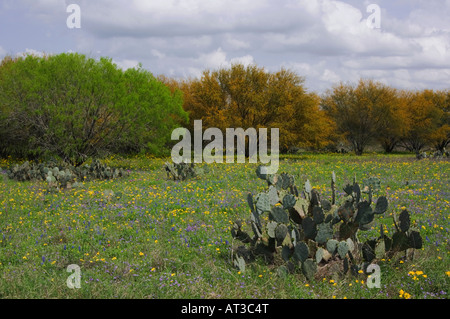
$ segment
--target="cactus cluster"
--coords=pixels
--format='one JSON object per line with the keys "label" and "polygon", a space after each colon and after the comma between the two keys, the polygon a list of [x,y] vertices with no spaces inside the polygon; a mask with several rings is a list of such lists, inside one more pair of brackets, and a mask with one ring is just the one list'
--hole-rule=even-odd
{"label": "cactus cluster", "polygon": [[[321,198],[320,194],[307,180],[300,192],[295,185],[294,176],[285,173],[270,175],[262,175],[259,167],[255,172],[259,178],[267,181],[268,189],[256,195],[248,194],[247,200],[251,213],[250,225],[254,234],[253,238],[243,230],[244,223],[240,220],[235,222],[231,230],[232,237],[248,245],[241,245],[233,248],[233,264],[240,269],[245,269],[245,264],[260,256],[270,263],[274,263],[276,253],[280,252],[283,263],[280,267],[278,273],[285,274],[299,269],[310,281],[320,270],[333,263],[338,264],[343,275],[350,270],[355,274],[360,270],[366,268],[372,260],[386,254],[411,248],[420,248],[421,239],[419,233],[406,229],[406,216],[404,212],[400,216],[399,228],[391,240],[381,230],[381,238],[364,243],[360,242],[357,235],[359,230],[364,231],[372,228],[375,216],[385,213],[389,205],[386,197],[380,196],[374,205],[372,199],[374,186],[379,187],[379,181],[372,179],[366,180],[364,193],[367,193],[367,199],[363,199],[362,192],[356,180],[344,187],[345,196],[338,204],[336,197],[336,177],[333,171],[331,179],[332,198],[329,200]],[[385,245],[382,250],[380,245]]]}
{"label": "cactus cluster", "polygon": [[23,181],[42,180],[47,182],[50,189],[68,188],[77,187],[80,183],[76,181],[93,180],[100,179],[102,180],[120,177],[127,175],[127,172],[122,169],[113,169],[102,163],[98,160],[94,159],[91,165],[87,164],[79,167],[74,167],[64,162],[49,161],[45,163],[34,164],[27,161],[20,165],[17,164],[11,167],[7,172],[8,178],[18,181]]}
{"label": "cactus cluster", "polygon": [[444,148],[443,150],[436,150],[435,152],[428,154],[427,153],[427,152],[416,153],[416,159],[420,160],[423,159],[429,158],[430,159],[438,159],[449,158],[450,156],[450,151],[448,151]]}
{"label": "cactus cluster", "polygon": [[181,181],[193,178],[204,173],[203,168],[194,165],[194,163],[185,163],[187,162],[175,163],[165,162],[163,168],[166,172],[168,179],[179,180]]}

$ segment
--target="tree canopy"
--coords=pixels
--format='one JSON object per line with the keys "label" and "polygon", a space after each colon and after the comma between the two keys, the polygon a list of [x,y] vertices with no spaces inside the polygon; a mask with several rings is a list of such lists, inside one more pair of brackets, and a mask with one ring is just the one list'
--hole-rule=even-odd
{"label": "tree canopy", "polygon": [[123,71],[107,57],[96,60],[74,52],[41,57],[31,56],[4,59],[0,67],[0,152],[22,156],[56,155],[76,166],[82,164],[88,157],[120,152],[135,152],[146,151],[157,154],[170,140],[170,133],[176,126],[188,120],[187,114],[182,107],[182,93],[178,91],[172,92],[149,72],[139,67]]}
{"label": "tree canopy", "polygon": [[333,123],[319,107],[320,98],[314,93],[307,92],[304,85],[304,79],[293,72],[285,69],[274,72],[269,72],[255,65],[245,66],[241,64],[234,64],[229,68],[222,68],[214,71],[206,70],[199,79],[191,79],[177,82],[162,78],[171,88],[176,87],[184,91],[184,109],[189,113],[191,129],[195,120],[202,119],[204,127],[216,127],[224,131],[228,128],[280,128],[280,143],[281,151],[286,151],[292,146],[298,146],[319,148],[325,146],[329,141],[328,136],[332,129]]}

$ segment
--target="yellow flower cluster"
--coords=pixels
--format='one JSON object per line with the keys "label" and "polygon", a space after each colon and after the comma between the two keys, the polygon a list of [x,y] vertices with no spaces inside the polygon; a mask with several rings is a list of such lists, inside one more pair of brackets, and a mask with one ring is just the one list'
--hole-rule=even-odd
{"label": "yellow flower cluster", "polygon": [[415,271],[412,271],[408,272],[409,277],[410,276],[414,276],[411,278],[414,280],[419,280],[419,276],[422,276],[423,278],[427,278],[427,275],[422,272],[424,271],[419,271],[413,272]]}
{"label": "yellow flower cluster", "polygon": [[409,299],[411,298],[411,295],[403,290],[402,288],[399,292],[399,296],[400,298]]}

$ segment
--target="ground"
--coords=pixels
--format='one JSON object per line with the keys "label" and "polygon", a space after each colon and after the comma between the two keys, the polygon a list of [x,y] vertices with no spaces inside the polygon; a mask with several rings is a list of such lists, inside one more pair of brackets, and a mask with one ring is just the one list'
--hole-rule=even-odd
{"label": "ground", "polygon": [[[255,175],[256,164],[212,164],[209,173],[188,181],[169,181],[162,167],[165,160],[144,156],[125,158],[111,157],[106,162],[110,165],[130,169],[130,176],[108,181],[84,182],[84,187],[47,194],[45,182],[15,182],[6,178],[5,169],[11,164],[11,160],[1,160],[0,189],[0,298],[418,298],[448,298],[450,277],[449,234],[450,212],[449,160],[419,160],[410,154],[327,155],[308,155],[282,156],[279,171],[294,174],[297,185],[303,185],[307,178],[326,198],[330,196],[330,172],[335,171],[339,190],[356,175],[357,181],[372,176],[381,178],[381,189],[377,194],[386,196],[390,205],[388,211],[378,219],[374,229],[362,234],[369,237],[376,236],[381,222],[391,235],[393,231],[392,213],[398,213],[404,208],[411,212],[413,227],[419,230],[424,240],[424,248],[415,252],[413,260],[380,260],[381,289],[367,287],[367,275],[326,278],[309,282],[300,272],[280,278],[274,266],[268,266],[261,260],[257,260],[242,273],[233,267],[230,256],[233,241],[229,229],[236,218],[250,219],[246,198],[248,192],[255,194],[265,189],[266,184]],[[66,271],[69,265],[78,265],[81,273],[80,289],[69,289],[66,282],[72,273]]]}

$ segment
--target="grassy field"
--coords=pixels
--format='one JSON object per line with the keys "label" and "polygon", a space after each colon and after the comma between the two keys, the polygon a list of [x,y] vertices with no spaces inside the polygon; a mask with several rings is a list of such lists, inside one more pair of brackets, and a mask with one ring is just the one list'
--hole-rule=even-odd
{"label": "grassy field", "polygon": [[[359,180],[372,176],[381,178],[381,190],[378,194],[388,197],[390,206],[387,212],[377,219],[375,230],[364,232],[363,236],[376,237],[379,223],[383,223],[392,236],[393,231],[392,212],[399,213],[403,206],[412,213],[412,226],[419,230],[424,240],[424,248],[416,252],[414,260],[403,262],[397,259],[378,261],[381,268],[381,289],[368,289],[365,274],[340,278],[329,278],[308,282],[302,274],[293,274],[283,278],[278,276],[275,269],[258,260],[241,273],[232,266],[230,259],[232,240],[230,232],[231,222],[237,218],[251,218],[245,197],[248,192],[256,193],[265,189],[265,182],[255,177],[256,164],[214,164],[210,173],[189,181],[181,182],[167,180],[162,167],[164,160],[144,157],[124,159],[108,158],[109,165],[130,168],[130,176],[110,181],[85,182],[83,188],[67,190],[52,194],[47,193],[45,182],[13,182],[6,177],[5,170],[10,164],[7,160],[0,161],[0,165],[3,169],[0,175],[0,298],[418,298],[448,298],[450,282],[450,244],[449,240],[450,206],[450,162],[446,160],[415,160],[414,155],[387,155],[369,154],[359,157],[348,155],[311,155],[282,157],[279,172],[287,172],[295,175],[297,185],[303,185],[307,178],[326,197],[330,196],[330,173],[335,170],[339,190],[356,175]],[[78,264],[81,270],[81,289],[69,289],[65,283],[70,274],[67,270],[69,264]]]}

